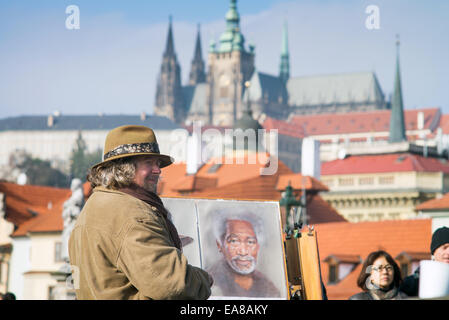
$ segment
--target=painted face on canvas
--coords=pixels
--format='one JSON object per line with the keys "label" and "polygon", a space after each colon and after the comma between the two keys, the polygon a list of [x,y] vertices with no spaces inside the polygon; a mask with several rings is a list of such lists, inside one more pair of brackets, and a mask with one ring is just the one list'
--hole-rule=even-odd
{"label": "painted face on canvas", "polygon": [[222,245],[218,244],[220,250],[223,254],[229,266],[236,272],[243,275],[250,274],[255,270],[257,262],[257,257],[260,247],[253,227],[250,222],[241,220],[227,220],[226,231]]}

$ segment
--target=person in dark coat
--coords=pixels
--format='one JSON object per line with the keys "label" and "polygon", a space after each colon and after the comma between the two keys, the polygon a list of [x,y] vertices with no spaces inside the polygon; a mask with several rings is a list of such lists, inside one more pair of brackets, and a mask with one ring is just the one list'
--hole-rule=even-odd
{"label": "person in dark coat", "polygon": [[350,297],[349,300],[399,300],[406,299],[407,295],[400,291],[399,287],[402,281],[401,273],[397,264],[391,256],[386,252],[381,250],[370,253],[364,263],[360,274],[357,280],[357,285],[364,291]]}
{"label": "person in dark coat", "polygon": [[[434,232],[432,236],[431,247],[430,247],[432,256],[433,255],[433,260],[449,264],[449,228],[445,227],[441,227]],[[405,278],[400,288],[404,292],[409,296],[418,296],[419,292],[419,288],[420,268],[418,267],[415,272],[411,275]]]}
{"label": "person in dark coat", "polygon": [[6,292],[6,293],[2,295],[1,293],[0,295],[0,300],[16,300],[16,296],[11,292]]}

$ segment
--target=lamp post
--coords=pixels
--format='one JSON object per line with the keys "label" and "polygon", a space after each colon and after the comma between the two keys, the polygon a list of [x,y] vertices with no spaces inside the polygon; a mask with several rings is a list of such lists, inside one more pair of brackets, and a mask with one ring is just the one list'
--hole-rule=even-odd
{"label": "lamp post", "polygon": [[[300,233],[299,232],[300,227],[301,227],[297,221],[296,216],[296,212],[294,207],[305,206],[301,201],[296,199],[293,193],[293,189],[289,181],[288,185],[283,196],[279,202],[281,206],[285,206],[286,216],[286,225],[284,230],[288,239],[290,238],[293,232],[295,238],[298,238]],[[293,223],[290,223],[291,213],[293,216]],[[293,213],[290,212],[293,208]]]}

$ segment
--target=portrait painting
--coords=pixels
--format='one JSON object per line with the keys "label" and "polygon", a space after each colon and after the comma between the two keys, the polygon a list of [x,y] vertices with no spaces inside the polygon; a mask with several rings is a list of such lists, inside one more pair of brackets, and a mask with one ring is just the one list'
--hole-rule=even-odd
{"label": "portrait painting", "polygon": [[279,211],[279,205],[276,201],[270,202],[219,200],[198,200],[197,204],[201,254],[202,258],[202,268],[209,272],[214,279],[211,299],[288,299],[285,263]]}
{"label": "portrait painting", "polygon": [[288,299],[287,277],[281,227],[279,204],[275,201],[248,201],[205,199],[189,199],[162,197],[162,201],[171,214],[171,218],[179,233],[183,247],[183,252],[190,264],[200,267],[210,273],[214,280],[210,299]]}

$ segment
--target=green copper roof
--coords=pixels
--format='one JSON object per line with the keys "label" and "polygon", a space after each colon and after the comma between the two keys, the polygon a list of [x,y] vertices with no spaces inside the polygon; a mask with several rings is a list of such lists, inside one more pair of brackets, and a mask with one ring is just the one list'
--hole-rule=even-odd
{"label": "green copper roof", "polygon": [[281,55],[289,55],[288,44],[288,29],[287,22],[284,22],[283,32],[282,37],[282,46]]}
{"label": "green copper roof", "polygon": [[235,50],[240,51],[244,50],[244,46],[243,48],[244,43],[244,39],[243,35],[239,32],[235,34],[234,37],[232,45],[232,50],[235,51]]}
{"label": "green copper roof", "polygon": [[220,40],[220,45],[218,51],[219,52],[244,51],[244,38],[240,31],[239,24],[240,18],[238,13],[237,8],[236,0],[230,0],[230,7],[225,17],[226,19],[226,28],[225,32],[221,35]]}
{"label": "green copper roof", "polygon": [[405,130],[404,116],[401,83],[400,75],[399,52],[399,39],[396,43],[397,47],[396,68],[394,91],[391,103],[390,131],[389,142],[399,142],[406,141]]}
{"label": "green copper roof", "polygon": [[237,1],[235,0],[231,0],[230,8],[225,17],[228,22],[238,22],[240,18],[237,10],[236,3]]}

